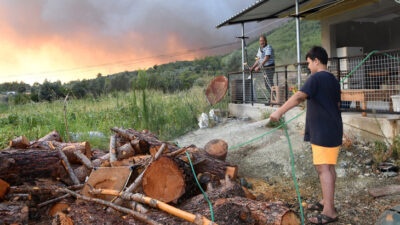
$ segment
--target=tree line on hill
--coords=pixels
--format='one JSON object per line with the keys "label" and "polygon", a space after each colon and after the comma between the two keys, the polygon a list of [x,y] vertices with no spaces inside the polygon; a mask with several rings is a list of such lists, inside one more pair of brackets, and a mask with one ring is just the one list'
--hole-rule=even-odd
{"label": "tree line on hill", "polygon": [[41,84],[37,83],[30,85],[23,82],[9,82],[0,84],[0,93],[6,96],[7,92],[16,92],[5,97],[6,101],[16,104],[23,104],[28,102],[51,101],[63,98],[68,94],[75,98],[93,97],[96,98],[102,95],[117,91],[129,91],[133,89],[151,89],[163,91],[165,93],[169,93],[182,90],[186,90],[190,88],[194,85],[205,85],[204,81],[200,78],[207,76],[222,75],[224,71],[221,65],[221,56],[208,56],[201,59],[197,59],[192,61],[181,61],[160,65],[156,65],[146,70],[128,71],[106,76],[99,73],[95,79],[73,81],[63,84],[59,81],[53,82],[46,80]]}

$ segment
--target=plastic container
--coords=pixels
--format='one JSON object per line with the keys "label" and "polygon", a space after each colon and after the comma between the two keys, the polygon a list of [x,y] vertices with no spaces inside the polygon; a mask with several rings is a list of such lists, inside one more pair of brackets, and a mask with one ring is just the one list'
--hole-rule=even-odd
{"label": "plastic container", "polygon": [[390,97],[392,98],[393,110],[395,112],[400,112],[400,95],[394,95]]}

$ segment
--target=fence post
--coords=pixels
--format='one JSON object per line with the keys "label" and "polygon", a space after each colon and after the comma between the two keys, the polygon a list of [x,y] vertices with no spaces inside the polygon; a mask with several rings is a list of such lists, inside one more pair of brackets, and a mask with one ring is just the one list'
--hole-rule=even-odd
{"label": "fence post", "polygon": [[251,82],[251,102],[253,107],[254,103],[254,88],[253,85],[254,87],[253,83],[254,85],[253,78],[253,74],[254,73],[250,72],[251,79],[250,84]]}
{"label": "fence post", "polygon": [[340,81],[340,73],[341,75],[340,66],[340,59],[339,58],[335,58],[337,59],[337,73],[338,79],[337,77],[338,81]]}
{"label": "fence post", "polygon": [[230,84],[230,74],[228,74],[228,96],[230,99],[229,101],[231,101],[231,99],[230,95],[231,97],[230,91],[230,87],[231,89]]}
{"label": "fence post", "polygon": [[288,75],[287,72],[288,72],[287,69],[287,64],[285,67],[285,101],[289,100],[288,99],[288,90],[287,75]]}

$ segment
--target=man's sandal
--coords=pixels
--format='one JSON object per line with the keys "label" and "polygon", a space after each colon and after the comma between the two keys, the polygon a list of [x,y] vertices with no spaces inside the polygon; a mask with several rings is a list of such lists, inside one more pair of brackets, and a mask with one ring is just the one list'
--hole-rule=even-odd
{"label": "man's sandal", "polygon": [[[315,224],[321,225],[330,223],[335,222],[339,220],[339,217],[338,216],[334,218],[327,216],[323,214],[319,214],[315,217],[311,217],[317,219],[317,222],[316,223],[309,220],[310,223]],[[322,221],[325,220],[325,222]]]}
{"label": "man's sandal", "polygon": [[317,202],[313,203],[306,208],[309,210],[313,210],[322,211],[324,207],[320,202]]}

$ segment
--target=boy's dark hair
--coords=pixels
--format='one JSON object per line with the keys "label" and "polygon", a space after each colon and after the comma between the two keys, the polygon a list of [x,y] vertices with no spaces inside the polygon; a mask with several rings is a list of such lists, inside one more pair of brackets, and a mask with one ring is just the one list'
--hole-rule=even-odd
{"label": "boy's dark hair", "polygon": [[327,65],[328,57],[328,55],[325,49],[319,46],[313,46],[308,53],[307,53],[305,58],[311,58],[309,59],[313,60],[317,58],[322,64]]}

